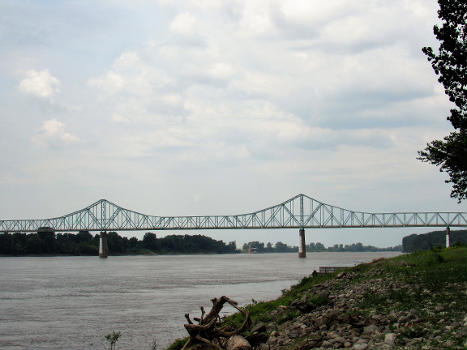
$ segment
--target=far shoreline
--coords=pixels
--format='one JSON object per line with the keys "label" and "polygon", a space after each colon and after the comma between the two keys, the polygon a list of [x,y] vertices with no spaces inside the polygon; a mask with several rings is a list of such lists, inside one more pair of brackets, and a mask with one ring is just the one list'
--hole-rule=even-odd
{"label": "far shoreline", "polygon": [[[109,255],[108,258],[114,257],[135,256],[180,256],[184,255],[189,256],[200,255],[198,256],[215,255],[215,256],[222,255],[257,255],[280,254],[298,254],[298,252],[276,252],[254,253],[246,253],[242,252],[230,253],[211,253],[213,252],[203,253],[195,252],[193,253],[182,252],[178,253],[146,253],[124,254],[119,254]],[[88,255],[82,254],[78,255],[62,254],[36,254],[14,255],[8,255],[0,254],[0,258],[15,257],[94,257],[99,258],[99,255],[89,254]],[[377,253],[392,252],[405,253],[401,250],[379,250],[375,251],[365,250],[359,251],[307,251],[307,255],[317,253]]]}

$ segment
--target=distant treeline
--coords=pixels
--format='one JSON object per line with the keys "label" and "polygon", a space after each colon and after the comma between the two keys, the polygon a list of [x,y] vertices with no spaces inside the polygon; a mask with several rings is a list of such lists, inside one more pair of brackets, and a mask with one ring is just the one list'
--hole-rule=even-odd
{"label": "distant treeline", "polygon": [[[98,255],[99,234],[92,235],[89,231],[81,231],[76,234],[68,233],[55,233],[49,230],[39,230],[38,232],[29,234],[23,233],[0,233],[0,255],[16,256],[31,255]],[[149,232],[145,234],[143,239],[121,237],[117,232],[107,232],[109,255],[143,254],[202,253],[238,253],[235,242],[226,243],[201,235],[171,235],[158,239],[155,234]]]}
{"label": "distant treeline", "polygon": [[[383,248],[379,248],[369,245],[364,245],[361,243],[355,243],[348,245],[336,244],[327,248],[320,242],[314,243],[313,242],[305,246],[308,252],[363,252],[368,251],[372,252],[381,251],[402,251],[402,246],[400,245],[393,247]],[[264,243],[255,241],[243,244],[242,252],[270,253],[279,252],[298,252],[298,246],[288,246],[287,244],[280,242],[273,244],[269,242],[265,245]]]}
{"label": "distant treeline", "polygon": [[[403,252],[412,252],[420,250],[426,250],[437,247],[446,247],[446,229],[441,231],[435,231],[427,233],[421,234],[414,234],[404,237],[402,241]],[[467,244],[467,230],[459,230],[455,231],[450,231],[450,245],[463,244]]]}

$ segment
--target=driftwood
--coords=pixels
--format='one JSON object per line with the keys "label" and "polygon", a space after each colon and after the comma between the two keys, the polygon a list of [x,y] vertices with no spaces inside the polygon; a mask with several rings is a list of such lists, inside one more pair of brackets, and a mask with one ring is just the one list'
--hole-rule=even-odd
{"label": "driftwood", "polygon": [[[250,321],[249,312],[237,306],[237,302],[225,296],[221,296],[223,297],[211,299],[213,305],[209,313],[206,313],[203,307],[200,307],[201,313],[201,318],[194,318],[193,320],[198,322],[198,324],[194,324],[190,318],[189,314],[185,314],[188,323],[183,325],[190,336],[190,337],[184,345],[182,350],[186,350],[195,344],[206,344],[211,349],[223,350],[228,340],[231,336],[236,335],[244,330],[248,325]],[[242,325],[238,329],[230,330],[226,326],[221,327],[220,317],[219,314],[226,302],[243,314],[245,318]]]}

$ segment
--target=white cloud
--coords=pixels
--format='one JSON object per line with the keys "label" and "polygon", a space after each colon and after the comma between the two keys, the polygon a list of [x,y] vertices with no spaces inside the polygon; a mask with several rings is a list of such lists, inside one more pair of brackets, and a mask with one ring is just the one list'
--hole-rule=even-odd
{"label": "white cloud", "polygon": [[93,79],[89,81],[90,85],[98,87],[102,91],[104,95],[110,96],[115,94],[119,92],[123,89],[125,84],[124,80],[121,75],[118,74],[113,71],[109,71],[102,77]]}
{"label": "white cloud", "polygon": [[205,46],[205,36],[210,34],[203,33],[203,28],[202,19],[188,11],[185,12],[177,14],[173,19],[169,25],[168,29],[171,34],[170,40],[174,43],[186,46]]}
{"label": "white cloud", "polygon": [[219,62],[220,63],[215,63],[211,65],[208,69],[208,74],[215,79],[219,79],[223,80],[232,77],[233,73],[234,73],[233,69],[231,65],[225,63]]}
{"label": "white cloud", "polygon": [[[385,29],[379,37],[374,34],[379,23],[370,19],[372,15],[382,16],[387,8],[393,17],[401,14],[396,4],[383,7],[360,5],[342,0],[338,4],[298,1],[277,4],[264,1],[227,2],[223,7],[185,5],[178,3],[175,16],[168,26],[168,40],[161,42],[153,41],[136,50],[122,52],[109,70],[90,82],[103,95],[113,122],[130,123],[135,127],[126,131],[137,136],[127,138],[127,149],[136,148],[134,155],[158,156],[170,149],[172,159],[185,161],[195,154],[198,160],[243,159],[262,157],[283,157],[285,153],[300,150],[321,149],[336,150],[341,145],[358,145],[377,148],[394,146],[391,139],[376,131],[382,126],[396,127],[405,122],[401,104],[416,106],[412,113],[426,113],[421,103],[410,103],[415,100],[433,95],[425,80],[418,78],[427,72],[418,66],[426,60],[411,55],[408,51],[409,43],[400,43],[399,32],[388,22],[381,23]],[[190,42],[170,40],[174,37],[197,37],[202,31],[208,45],[194,47]],[[354,47],[369,37],[374,41],[374,48],[354,51]],[[295,27],[297,37],[290,37],[290,27]],[[320,34],[306,38],[312,29]]]}
{"label": "white cloud", "polygon": [[114,114],[111,116],[111,120],[116,123],[119,123],[126,124],[130,122],[129,119],[119,114]]}
{"label": "white cloud", "polygon": [[253,36],[263,35],[273,30],[273,25],[269,11],[269,7],[261,1],[245,1],[241,19],[239,23],[240,35]]}
{"label": "white cloud", "polygon": [[64,123],[55,119],[50,119],[43,122],[39,131],[38,139],[40,143],[55,147],[62,145],[72,144],[78,142],[79,138],[66,131]]}
{"label": "white cloud", "polygon": [[169,29],[172,33],[184,36],[191,36],[195,33],[196,27],[196,21],[194,16],[190,12],[187,12],[176,15],[173,20],[169,25]]}
{"label": "white cloud", "polygon": [[40,71],[30,70],[25,73],[25,77],[19,84],[19,89],[21,92],[42,98],[51,99],[55,96],[60,92],[60,81],[55,77],[51,75],[47,69]]}

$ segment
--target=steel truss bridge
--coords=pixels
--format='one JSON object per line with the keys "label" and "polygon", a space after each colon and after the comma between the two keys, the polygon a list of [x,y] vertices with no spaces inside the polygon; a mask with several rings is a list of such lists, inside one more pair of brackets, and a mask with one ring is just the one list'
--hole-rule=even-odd
{"label": "steel truss bridge", "polygon": [[43,227],[51,228],[56,231],[78,231],[83,230],[94,231],[157,230],[196,230],[219,229],[248,229],[309,228],[319,229],[324,228],[372,228],[395,227],[467,227],[467,212],[397,212],[377,213],[354,211],[327,204],[314,199],[303,194],[300,194],[281,203],[262,210],[244,214],[234,215],[186,216],[159,216],[147,215],[123,208],[109,201],[102,199],[85,208],[63,216],[48,219],[12,220],[0,220],[0,232],[34,232]]}

